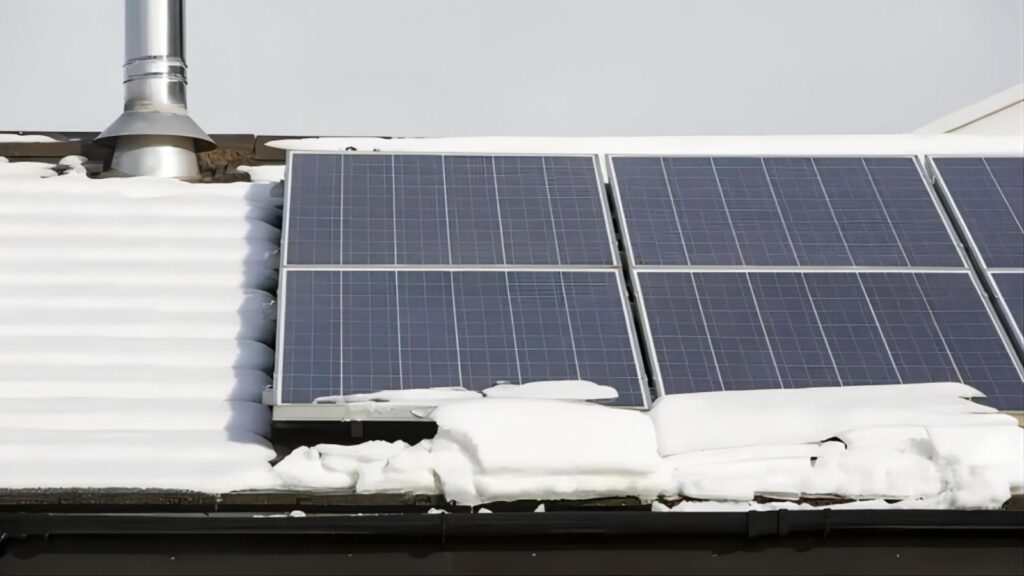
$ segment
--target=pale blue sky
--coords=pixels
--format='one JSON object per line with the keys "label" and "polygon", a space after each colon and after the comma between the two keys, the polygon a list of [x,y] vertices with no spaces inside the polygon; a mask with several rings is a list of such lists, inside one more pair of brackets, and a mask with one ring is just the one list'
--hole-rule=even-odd
{"label": "pale blue sky", "polygon": [[[716,0],[687,1],[610,0],[190,0],[187,21],[191,113],[208,132],[343,135],[617,135],[904,132],[1024,80],[1024,2],[1017,0]],[[121,107],[122,7],[121,0],[0,0],[0,130],[101,130],[117,116]]]}

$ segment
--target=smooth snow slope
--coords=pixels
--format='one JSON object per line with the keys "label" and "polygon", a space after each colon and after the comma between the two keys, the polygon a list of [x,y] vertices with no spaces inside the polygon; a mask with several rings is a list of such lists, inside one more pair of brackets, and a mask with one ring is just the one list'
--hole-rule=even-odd
{"label": "smooth snow slope", "polygon": [[0,162],[0,488],[163,488],[217,492],[270,486],[269,409],[260,403],[261,390],[270,384],[275,302],[268,291],[275,287],[280,210],[279,192],[270,184],[190,184],[173,180],[141,178],[92,180],[80,174],[57,176],[45,166]]}

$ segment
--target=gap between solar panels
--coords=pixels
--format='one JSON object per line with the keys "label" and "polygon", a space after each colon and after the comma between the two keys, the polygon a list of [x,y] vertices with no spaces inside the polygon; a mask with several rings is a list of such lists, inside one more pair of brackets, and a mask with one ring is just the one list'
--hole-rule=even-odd
{"label": "gap between solar panels", "polygon": [[596,156],[479,155],[291,152],[288,159],[283,260],[274,402],[276,419],[398,419],[416,417],[417,407],[392,403],[361,407],[357,415],[346,404],[316,403],[317,399],[391,390],[458,386],[477,391],[496,384],[581,378],[614,387],[619,395],[614,405],[646,408],[650,398],[607,200]]}
{"label": "gap between solar panels", "polygon": [[956,237],[950,221],[915,157],[857,157],[853,158],[609,156],[608,168],[627,256],[627,267],[638,304],[642,332],[658,394],[721,390],[906,383],[949,380],[964,382],[987,394],[986,403],[1003,410],[1024,409],[1024,371],[999,320]]}

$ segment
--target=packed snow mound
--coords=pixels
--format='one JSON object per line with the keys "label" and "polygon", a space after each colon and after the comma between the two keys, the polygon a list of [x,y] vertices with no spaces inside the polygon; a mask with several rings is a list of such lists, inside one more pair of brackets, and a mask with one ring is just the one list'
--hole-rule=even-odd
{"label": "packed snow mound", "polygon": [[269,409],[260,403],[262,392],[270,383],[276,304],[269,291],[276,286],[281,199],[279,190],[268,184],[191,184],[169,179],[141,178],[91,180],[82,174],[80,158],[66,158],[69,174],[41,179],[41,170],[10,169],[22,163],[0,164],[0,320],[0,488],[162,488],[216,492],[277,486],[269,464],[275,455],[266,438],[270,424]]}
{"label": "packed snow mound", "polygon": [[364,493],[400,493],[433,494],[439,493],[433,469],[431,451],[431,441],[425,439],[413,447],[401,441],[393,442],[373,441],[354,446],[324,445],[297,448],[274,467],[274,471],[283,488],[349,490]]}
{"label": "packed snow mound", "polygon": [[698,450],[749,446],[797,444],[822,441],[851,430],[873,427],[988,424],[996,422],[1015,423],[1011,416],[991,414],[997,410],[967,400],[984,396],[979,391],[959,383],[934,383],[930,384],[886,385],[708,392],[665,396],[656,401],[650,413],[658,434],[660,453],[665,456]]}
{"label": "packed snow mound", "polygon": [[618,397],[618,393],[613,387],[582,380],[561,380],[557,381],[538,381],[521,384],[499,384],[483,390],[483,395],[492,398],[523,398],[565,400],[612,400]]}
{"label": "packed snow mound", "polygon": [[[358,493],[391,492],[442,493],[447,500],[471,506],[496,501],[577,499],[634,496],[650,502],[658,497],[700,499],[708,502],[686,502],[671,509],[679,511],[811,508],[803,504],[755,504],[755,499],[839,498],[859,501],[837,507],[889,507],[885,500],[900,500],[904,508],[998,508],[1013,494],[1024,493],[1024,432],[1014,421],[981,406],[977,412],[962,406],[975,393],[968,387],[943,383],[913,387],[900,393],[882,392],[891,402],[917,396],[921,410],[874,408],[883,418],[870,418],[864,392],[856,388],[829,388],[809,395],[800,390],[777,390],[759,402],[749,402],[748,394],[708,393],[722,396],[721,401],[744,413],[732,416],[763,427],[748,431],[705,426],[655,429],[653,414],[581,402],[537,399],[484,398],[441,405],[429,415],[439,426],[434,440],[413,446],[375,442],[354,446],[320,446],[297,449],[274,468],[279,482],[291,488],[344,489]],[[762,409],[792,402],[811,415],[821,410],[831,414],[839,428],[809,426],[798,419],[756,420]],[[686,449],[663,458],[658,443],[676,441],[669,433],[686,433],[691,446],[715,446],[714,435],[733,434],[729,447]],[[668,510],[666,505],[656,504],[653,509]]]}

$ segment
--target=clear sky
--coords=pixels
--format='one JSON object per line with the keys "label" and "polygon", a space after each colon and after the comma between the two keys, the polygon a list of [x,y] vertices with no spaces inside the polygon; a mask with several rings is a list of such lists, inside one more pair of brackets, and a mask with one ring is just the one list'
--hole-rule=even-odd
{"label": "clear sky", "polygon": [[[186,7],[191,114],[208,132],[341,135],[621,135],[905,132],[1024,80],[1024,2],[1018,0],[278,0],[191,0]],[[0,0],[0,130],[101,130],[120,113],[123,28],[121,0]]]}

